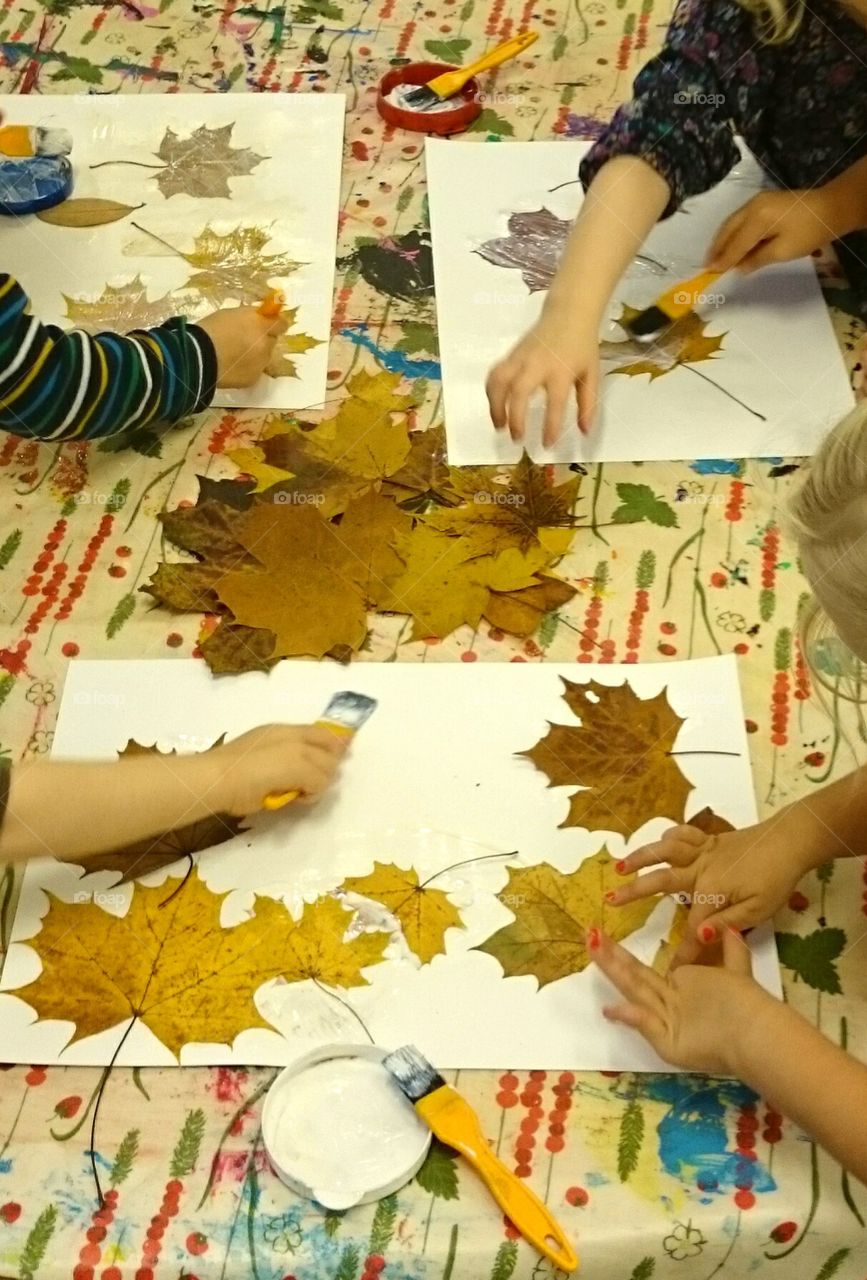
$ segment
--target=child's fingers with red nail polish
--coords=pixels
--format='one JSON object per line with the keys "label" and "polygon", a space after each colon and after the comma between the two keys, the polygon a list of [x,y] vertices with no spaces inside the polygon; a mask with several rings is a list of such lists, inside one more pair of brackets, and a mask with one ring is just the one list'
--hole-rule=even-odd
{"label": "child's fingers with red nail polish", "polygon": [[706,834],[687,824],[682,824],[667,830],[660,839],[638,849],[617,864],[618,874],[628,874],[662,863],[684,867],[690,865],[696,858],[709,839]]}
{"label": "child's fingers with red nail polish", "polygon": [[587,945],[590,958],[596,963],[618,990],[630,1003],[645,1006],[660,1017],[664,1014],[666,986],[665,979],[633,956],[623,947],[609,938],[596,927],[588,931]]}
{"label": "child's fingers with red nail polish", "polygon": [[618,887],[616,891],[617,898],[616,905],[620,906],[664,893],[690,894],[693,886],[694,876],[690,868],[662,868],[652,871]]}

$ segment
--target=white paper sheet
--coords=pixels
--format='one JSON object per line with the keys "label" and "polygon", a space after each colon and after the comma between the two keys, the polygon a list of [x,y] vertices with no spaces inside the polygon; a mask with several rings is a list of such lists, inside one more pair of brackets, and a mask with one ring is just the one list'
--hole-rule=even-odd
{"label": "white paper sheet", "polygon": [[[588,439],[576,432],[574,397],[567,410],[565,432],[556,446],[546,451],[541,444],[542,399],[531,403],[527,449],[536,461],[620,461],[812,454],[825,433],[853,406],[852,391],[810,259],[770,267],[748,278],[727,275],[708,292],[725,300],[702,308],[709,336],[726,334],[719,356],[655,379],[613,373],[603,378],[603,402],[595,429]],[[573,219],[583,199],[577,176],[580,159],[591,144],[575,142],[480,143],[426,139],[426,154],[439,336],[449,460],[454,466],[517,461],[522,447],[491,427],[485,391],[486,375],[540,315],[545,292],[530,293],[519,270],[493,265],[475,251],[487,241],[506,236],[509,213],[546,208],[560,218]],[[650,305],[667,288],[700,272],[712,236],[726,217],[762,188],[761,170],[746,152],[743,161],[724,182],[655,228],[642,251],[666,269],[634,263],[618,286],[602,336],[617,342],[626,336],[613,321],[623,300],[640,309]],[[725,395],[727,391],[754,412]]]}
{"label": "white paper sheet", "polygon": [[[54,743],[54,756],[108,758],[130,738],[181,750],[202,749],[226,730],[231,737],[267,720],[314,721],[333,692],[348,686],[378,698],[380,706],[354,742],[339,785],[315,809],[287,809],[255,820],[255,829],[199,857],[199,873],[213,892],[228,893],[221,920],[227,926],[243,920],[254,893],[282,898],[293,912],[340,885],[347,875],[366,875],[376,860],[416,868],[421,880],[462,860],[518,849],[521,859],[490,859],[450,872],[436,882],[460,909],[466,928],[448,931],[446,954],[421,967],[404,953],[365,970],[371,985],[338,993],[362,1018],[377,1043],[391,1047],[414,1041],[431,1060],[445,1067],[555,1067],[656,1070],[663,1064],[637,1036],[603,1021],[599,1008],[611,991],[594,967],[539,988],[534,977],[505,978],[494,957],[471,950],[512,918],[497,896],[507,883],[506,866],[548,862],[565,874],[605,843],[615,858],[624,855],[622,838],[557,827],[567,813],[570,787],[547,788],[547,778],[515,753],[531,746],[545,733],[547,720],[572,723],[559,676],[619,685],[626,678],[640,696],[652,696],[665,686],[676,713],[686,718],[677,740],[677,751],[710,749],[737,752],[738,756],[684,756],[678,763],[695,788],[686,807],[689,816],[707,805],[739,827],[756,820],[736,661],[729,656],[673,664],[636,666],[358,665],[348,672],[332,664],[283,663],[272,672],[215,681],[197,661],[71,662]],[[125,1026],[116,1027],[65,1048],[73,1030],[68,1022],[36,1022],[32,1008],[11,992],[38,977],[41,961],[25,941],[38,933],[49,892],[68,902],[78,893],[107,891],[115,876],[41,858],[27,865],[0,994],[0,1040],[5,1061],[106,1064]],[[260,989],[255,1002],[276,1030],[247,1030],[232,1045],[189,1044],[181,1052],[181,1063],[283,1063],[322,1042],[357,1041],[360,1027],[348,1011],[312,984],[270,983]],[[121,1064],[172,1065],[175,1059],[140,1023],[123,1046]],[[751,935],[756,976],[771,992],[780,993],[779,973],[772,932],[766,927]],[[651,961],[675,906],[667,898],[626,945],[644,960]],[[104,907],[124,915],[133,888],[112,889]],[[659,835],[670,823],[656,819],[633,835],[631,848]],[[149,876],[147,883],[162,884],[165,872]]]}
{"label": "white paper sheet", "polygon": [[[32,299],[32,312],[44,321],[71,327],[64,298],[96,300],[106,285],[118,288],[140,277],[150,302],[169,296],[168,315],[181,311],[196,319],[218,308],[185,287],[195,269],[132,225],[133,220],[184,253],[192,252],[196,235],[208,225],[221,236],[239,227],[259,227],[268,233],[265,255],[285,255],[302,266],[285,276],[275,275],[268,283],[284,291],[288,307],[299,309],[290,336],[305,334],[319,343],[294,356],[298,377],[261,378],[251,389],[218,392],[217,404],[282,409],[320,405],[326,393],[345,100],[341,94],[185,94],[139,97],[106,95],[55,97],[0,95],[0,109],[6,122],[67,128],[73,135],[74,198],[97,197],[144,207],[113,223],[88,229],[57,227],[32,216],[0,222],[5,266],[14,272]],[[163,195],[156,180],[161,162],[156,152],[168,126],[183,141],[201,126],[217,129],[232,123],[231,148],[247,148],[265,158],[246,175],[228,177],[229,196]],[[115,160],[135,160],[139,164],[103,164]]]}

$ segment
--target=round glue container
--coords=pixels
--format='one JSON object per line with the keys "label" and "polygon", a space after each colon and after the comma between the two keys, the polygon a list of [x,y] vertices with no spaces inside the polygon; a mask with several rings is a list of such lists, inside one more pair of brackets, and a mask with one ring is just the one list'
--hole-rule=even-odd
{"label": "round glue container", "polygon": [[472,77],[456,95],[426,111],[419,111],[403,104],[403,93],[425,85],[440,74],[459,69],[451,65],[425,62],[408,64],[388,72],[380,83],[377,99],[377,107],[380,114],[388,123],[410,131],[446,136],[464,131],[481,114],[480,87],[476,79]]}
{"label": "round glue container", "polygon": [[304,1054],[282,1071],[267,1094],[262,1115],[262,1138],[273,1170],[291,1190],[332,1210],[343,1210],[383,1198],[406,1184],[422,1165],[431,1142],[431,1133],[382,1062],[387,1051],[373,1045],[328,1045]]}

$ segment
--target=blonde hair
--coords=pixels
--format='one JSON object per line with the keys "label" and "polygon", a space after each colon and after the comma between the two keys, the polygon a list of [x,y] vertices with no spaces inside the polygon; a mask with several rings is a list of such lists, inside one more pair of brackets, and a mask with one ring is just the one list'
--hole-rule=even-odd
{"label": "blonde hair", "polygon": [[765,44],[782,44],[796,35],[803,19],[806,7],[806,0],[737,0],[740,6],[755,17],[758,34]]}
{"label": "blonde hair", "polygon": [[[819,681],[839,694],[841,679],[849,689],[843,696],[862,702],[867,684],[867,590],[867,401],[849,414],[824,440],[789,503],[787,521],[797,540],[802,568],[814,593],[800,613],[801,650]],[[834,678],[828,681],[829,664]]]}

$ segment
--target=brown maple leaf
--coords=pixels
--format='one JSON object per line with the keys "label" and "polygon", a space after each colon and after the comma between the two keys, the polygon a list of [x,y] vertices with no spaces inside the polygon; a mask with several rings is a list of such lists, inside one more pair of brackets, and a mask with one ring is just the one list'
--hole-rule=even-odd
{"label": "brown maple leaf", "polygon": [[213,128],[203,125],[196,129],[186,138],[182,138],[168,126],[156,154],[165,162],[165,168],[154,177],[163,195],[168,198],[180,193],[196,197],[231,197],[229,179],[248,175],[266,158],[247,148],[235,148],[231,144],[234,123]]}
{"label": "brown maple leaf", "polygon": [[238,625],[226,616],[211,633],[199,637],[198,648],[213,674],[235,674],[248,671],[269,671],[279,659],[274,653],[276,642],[275,634],[267,629]]}
{"label": "brown maple leaf", "polygon": [[554,576],[542,575],[528,587],[510,592],[491,592],[483,615],[493,627],[513,635],[524,637],[532,635],[537,629],[543,617],[565,604],[575,596],[577,589],[570,584]]}
{"label": "brown maple leaf", "polygon": [[67,317],[78,327],[91,334],[109,330],[125,333],[135,329],[143,329],[157,326],[184,309],[182,299],[177,295],[168,295],[152,300],[148,299],[147,286],[138,274],[132,280],[119,286],[106,285],[96,298],[63,296]]}
{"label": "brown maple leaf", "polygon": [[214,894],[194,873],[182,893],[165,902],[173,881],[154,888],[136,885],[127,913],[119,917],[90,902],[67,903],[48,893],[49,909],[34,937],[27,942],[41,960],[41,975],[15,993],[35,1010],[40,1019],[55,1019],[73,1023],[72,1044],[137,1018],[177,1057],[186,1043],[232,1044],[237,1035],[249,1028],[273,1029],[258,1011],[253,996],[264,983],[279,977],[288,982],[312,981],[342,988],[367,985],[361,970],[382,960],[389,934],[365,932],[347,941],[346,932],[350,916],[333,897],[305,905],[300,920],[293,919],[282,903],[269,898],[255,897],[250,917],[228,929],[221,924],[221,908],[226,895]]}
{"label": "brown maple leaf", "polygon": [[498,896],[516,918],[474,949],[493,956],[500,964],[506,977],[532,975],[536,977],[540,987],[584,970],[589,962],[586,940],[587,929],[600,925],[609,937],[617,941],[625,939],[644,925],[658,903],[658,898],[640,900],[621,907],[610,907],[606,901],[606,894],[636,878],[617,875],[611,854],[604,848],[584,860],[573,873],[563,874],[547,863],[525,868],[510,868],[507,886]]}
{"label": "brown maple leaf", "polygon": [[549,786],[579,786],[583,789],[571,795],[569,811],[561,826],[611,831],[628,836],[653,817],[667,817],[676,822],[683,822],[686,801],[693,787],[670,755],[683,720],[672,710],[664,690],[652,698],[640,699],[627,682],[613,687],[592,680],[583,685],[564,679],[564,700],[581,721],[580,726],[549,723],[547,735],[522,754],[549,778]]}
{"label": "brown maple leaf", "polygon": [[247,304],[257,303],[277,284],[281,283],[301,265],[284,253],[266,253],[271,234],[265,229],[256,225],[237,227],[223,235],[206,226],[195,238],[193,251],[180,254],[195,270],[184,287],[195,291],[211,306],[219,308],[231,301]]}
{"label": "brown maple leaf", "polygon": [[255,565],[255,559],[239,539],[237,532],[239,513],[235,508],[210,498],[201,499],[193,506],[159,513],[165,534],[174,545],[207,560],[210,565],[229,568],[244,564]]}
{"label": "brown maple leaf", "polygon": [[[701,319],[694,311],[670,325],[649,343],[640,342],[632,338],[621,341],[603,341],[598,345],[602,362],[615,362],[606,372],[635,376],[647,373],[652,381],[671,372],[679,366],[698,363],[712,359],[721,351],[726,333],[709,337],[705,333],[708,321]],[[624,303],[617,322],[628,333],[627,325],[642,312]]]}
{"label": "brown maple leaf", "polygon": [[445,892],[420,883],[416,871],[374,861],[374,871],[365,876],[347,878],[341,887],[342,892],[358,895],[381,904],[399,923],[408,947],[422,963],[428,963],[437,955],[445,953],[445,934],[450,927],[464,928],[459,911],[449,900]]}
{"label": "brown maple leaf", "polygon": [[436,426],[423,430],[413,431],[409,436],[410,448],[405,463],[383,480],[382,489],[407,510],[423,512],[430,504],[454,506],[460,501],[452,487],[451,471],[446,462],[446,441],[443,426]]}
{"label": "brown maple leaf", "polygon": [[571,220],[562,220],[544,207],[532,212],[513,212],[507,222],[508,236],[487,241],[475,252],[495,266],[520,269],[523,281],[531,293],[548,289],[555,274],[572,225]]}
{"label": "brown maple leaf", "polygon": [[[118,884],[134,879],[170,865],[183,858],[226,842],[247,829],[241,820],[229,814],[222,813],[211,815],[173,830],[135,841],[116,849],[86,856],[80,860],[88,872],[111,870],[122,873]],[[145,754],[176,755],[177,751],[161,752],[156,745],[145,746],[131,739],[119,754],[121,760]],[[221,735],[208,751],[221,745],[225,735]]]}

